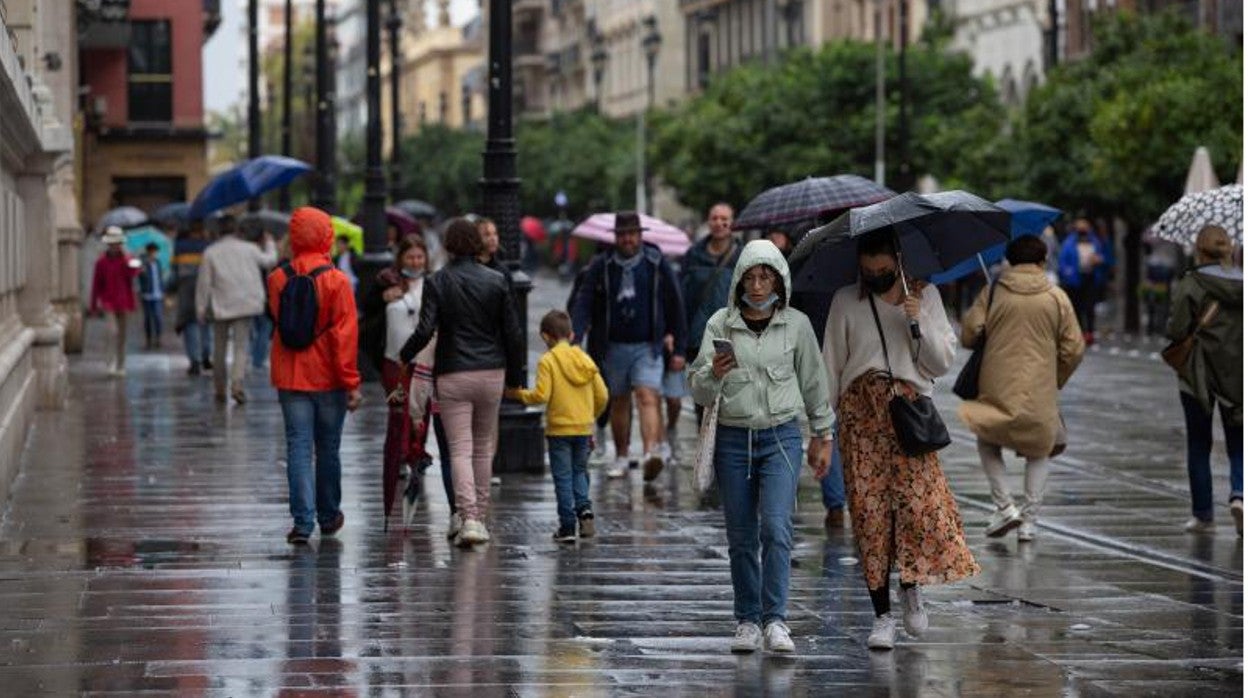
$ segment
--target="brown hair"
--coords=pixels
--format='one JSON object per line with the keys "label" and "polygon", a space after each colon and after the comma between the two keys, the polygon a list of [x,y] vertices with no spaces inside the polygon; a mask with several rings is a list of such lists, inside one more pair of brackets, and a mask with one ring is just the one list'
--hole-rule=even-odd
{"label": "brown hair", "polygon": [[425,241],[422,236],[409,234],[401,238],[397,244],[395,256],[396,264],[411,248],[420,248],[428,258],[428,249]]}
{"label": "brown hair", "polygon": [[540,323],[540,330],[541,332],[557,339],[564,339],[569,338],[572,334],[572,324],[570,316],[564,311],[556,309],[550,311],[544,315]]}
{"label": "brown hair", "polygon": [[446,229],[445,234],[444,246],[448,253],[457,257],[476,257],[481,253],[483,245],[480,233],[476,225],[465,218],[460,217],[451,220]]}
{"label": "brown hair", "polygon": [[1206,225],[1199,231],[1195,241],[1195,253],[1198,263],[1203,259],[1209,263],[1229,264],[1234,249],[1229,236],[1224,228],[1214,225]]}

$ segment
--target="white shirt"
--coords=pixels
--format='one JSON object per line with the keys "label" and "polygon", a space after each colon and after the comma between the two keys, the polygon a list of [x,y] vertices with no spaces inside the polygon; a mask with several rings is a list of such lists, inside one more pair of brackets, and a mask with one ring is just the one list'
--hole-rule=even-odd
{"label": "white shirt", "polygon": [[386,326],[386,341],[384,355],[386,359],[398,362],[400,350],[413,333],[418,325],[423,295],[423,277],[409,282],[408,290],[402,297],[387,304],[385,312]]}
{"label": "white shirt", "polygon": [[[918,353],[916,361],[911,354],[916,343],[911,337],[908,320],[903,307],[891,305],[877,296],[875,302],[888,349],[888,355],[894,377],[909,382],[918,392],[931,396],[934,386],[934,379],[945,374],[953,363],[956,350],[956,339],[943,306],[939,292],[934,285],[928,285],[922,291],[919,323],[923,339],[917,343]],[[872,370],[887,371],[884,352],[868,298],[860,298],[860,285],[856,284],[839,289],[832,300],[824,335],[823,352],[829,376],[830,394],[834,404],[855,379]]]}

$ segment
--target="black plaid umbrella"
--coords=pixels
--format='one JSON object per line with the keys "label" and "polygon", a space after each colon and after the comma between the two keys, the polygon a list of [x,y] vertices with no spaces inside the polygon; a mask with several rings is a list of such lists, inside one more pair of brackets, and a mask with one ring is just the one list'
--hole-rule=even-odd
{"label": "black plaid umbrella", "polygon": [[1192,193],[1184,196],[1163,213],[1154,228],[1156,237],[1179,244],[1190,250],[1200,229],[1207,225],[1216,225],[1225,229],[1235,244],[1242,245],[1243,214],[1243,187],[1237,183],[1219,188]]}
{"label": "black plaid umbrella", "polygon": [[734,223],[734,229],[758,229],[816,217],[832,212],[879,202],[895,196],[895,192],[872,181],[856,175],[836,175],[827,177],[809,177],[800,181],[768,189],[751,200]]}

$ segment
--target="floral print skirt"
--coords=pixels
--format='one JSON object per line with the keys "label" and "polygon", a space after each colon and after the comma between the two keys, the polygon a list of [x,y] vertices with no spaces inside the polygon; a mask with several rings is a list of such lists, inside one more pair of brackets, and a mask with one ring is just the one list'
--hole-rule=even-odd
{"label": "floral print skirt", "polygon": [[[925,585],[946,583],[978,574],[980,570],[966,544],[960,514],[943,473],[936,452],[913,458],[902,453],[895,435],[887,405],[892,396],[888,375],[873,371],[856,379],[841,396],[838,405],[839,443],[843,457],[845,484],[853,531],[869,589],[885,588],[894,561],[899,570],[901,582]],[[898,379],[896,389],[912,399],[916,394],[912,386]]]}

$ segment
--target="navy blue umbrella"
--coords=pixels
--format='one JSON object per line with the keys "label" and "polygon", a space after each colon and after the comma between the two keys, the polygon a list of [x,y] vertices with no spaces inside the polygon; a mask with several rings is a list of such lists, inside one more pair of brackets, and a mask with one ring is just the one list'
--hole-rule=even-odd
{"label": "navy blue umbrella", "polygon": [[190,208],[188,215],[190,219],[200,219],[218,210],[256,197],[266,192],[285,186],[299,176],[311,171],[313,167],[302,161],[284,156],[266,155],[245,162],[214,177],[196,197]]}
{"label": "navy blue umbrella", "polygon": [[[1026,235],[1038,236],[1042,234],[1045,228],[1062,214],[1061,210],[1040,203],[1011,199],[1002,199],[995,204],[1010,213],[1011,227],[1010,235],[1011,239]],[[983,271],[987,275],[987,268],[1004,258],[1007,243],[1000,243],[989,248],[975,256],[929,278],[932,283],[941,284],[951,283],[978,271]]]}

